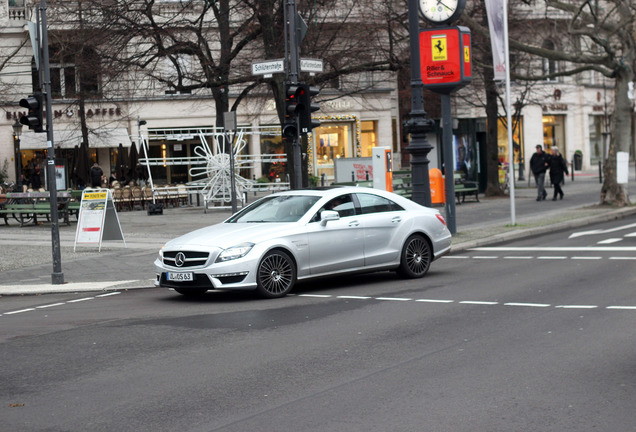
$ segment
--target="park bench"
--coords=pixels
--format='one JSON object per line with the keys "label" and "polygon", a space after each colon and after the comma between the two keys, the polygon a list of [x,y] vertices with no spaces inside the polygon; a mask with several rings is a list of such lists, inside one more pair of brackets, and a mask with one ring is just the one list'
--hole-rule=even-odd
{"label": "park bench", "polygon": [[[34,224],[38,225],[38,216],[45,216],[47,220],[50,220],[51,208],[50,203],[47,199],[47,193],[8,193],[4,202],[0,207],[0,215],[4,220],[6,225],[9,225],[8,220],[10,216],[18,221],[21,227],[33,220]],[[70,225],[68,208],[69,200],[69,193],[62,193],[58,195],[57,210],[59,219],[63,219],[66,224]]]}
{"label": "park bench", "polygon": [[465,175],[461,173],[454,173],[454,188],[455,196],[457,200],[457,204],[460,204],[464,202],[467,195],[470,196],[474,195],[476,201],[479,202],[479,198],[478,196],[479,190],[477,182],[466,180]]}

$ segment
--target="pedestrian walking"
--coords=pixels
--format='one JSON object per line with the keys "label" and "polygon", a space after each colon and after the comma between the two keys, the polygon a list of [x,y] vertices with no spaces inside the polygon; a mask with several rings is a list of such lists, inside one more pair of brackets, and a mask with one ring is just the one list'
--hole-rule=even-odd
{"label": "pedestrian walking", "polygon": [[536,145],[536,152],[532,156],[530,160],[530,167],[535,179],[537,190],[537,196],[536,201],[546,200],[547,194],[545,190],[545,176],[549,163],[549,156],[543,150],[541,145]]}
{"label": "pedestrian walking", "polygon": [[42,186],[40,172],[40,166],[36,165],[33,173],[31,176],[30,181],[31,187],[33,191],[38,191]]}
{"label": "pedestrian walking", "polygon": [[553,185],[554,191],[553,201],[557,201],[557,195],[560,195],[560,199],[563,199],[564,194],[561,185],[564,181],[564,174],[569,174],[567,163],[558,150],[558,147],[554,146],[551,149],[551,155],[549,160],[550,180]]}
{"label": "pedestrian walking", "polygon": [[90,170],[91,184],[92,188],[100,188],[102,183],[103,172],[99,165],[96,163],[94,163]]}

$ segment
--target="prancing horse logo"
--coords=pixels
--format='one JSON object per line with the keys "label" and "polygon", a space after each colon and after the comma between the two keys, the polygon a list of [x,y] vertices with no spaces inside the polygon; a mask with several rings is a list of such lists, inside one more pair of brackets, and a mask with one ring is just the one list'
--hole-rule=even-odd
{"label": "prancing horse logo", "polygon": [[185,264],[186,260],[186,257],[184,253],[182,252],[178,252],[175,258],[175,263],[177,267],[181,267]]}

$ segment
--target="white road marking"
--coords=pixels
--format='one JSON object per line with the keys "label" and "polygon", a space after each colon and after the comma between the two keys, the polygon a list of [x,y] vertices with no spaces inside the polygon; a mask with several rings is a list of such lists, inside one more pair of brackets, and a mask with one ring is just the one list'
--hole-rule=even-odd
{"label": "white road marking", "polygon": [[103,297],[105,297],[112,296],[121,294],[121,292],[112,292],[108,293],[95,296],[100,298]]}
{"label": "white road marking", "polygon": [[38,309],[41,309],[46,308],[58,306],[64,305],[67,303],[62,302],[61,303],[57,303],[45,305],[35,307]]}
{"label": "white road marking", "polygon": [[569,258],[566,256],[538,256],[537,259],[542,260],[565,260]]}
{"label": "white road marking", "polygon": [[609,239],[602,240],[597,242],[597,244],[611,244],[619,242],[623,240],[622,238],[607,238]]}
{"label": "white road marking", "polygon": [[384,297],[375,297],[375,300],[388,301],[411,301],[414,299],[408,298],[402,298]]}
{"label": "white road marking", "polygon": [[461,301],[458,303],[462,304],[481,305],[495,305],[499,304],[498,302],[486,301]]}
{"label": "white road marking", "polygon": [[609,229],[603,230],[595,230],[587,231],[572,233],[569,237],[570,239],[582,236],[589,235],[603,234],[610,233],[627,229],[636,228],[636,223],[634,224],[625,225]]}
{"label": "white road marking", "polygon": [[470,258],[469,256],[461,255],[454,256],[452,255],[442,256],[443,259],[466,259]]}
{"label": "white road marking", "polygon": [[636,257],[632,256],[627,256],[623,257],[617,256],[619,257],[609,257],[610,260],[636,260]]}
{"label": "white road marking", "polygon": [[570,258],[574,260],[601,260],[604,258],[600,256],[574,256]]}
{"label": "white road marking", "polygon": [[556,308],[569,309],[591,309],[598,308],[598,306],[594,305],[558,305],[554,307]]}
{"label": "white road marking", "polygon": [[33,308],[26,308],[28,309],[24,309],[15,311],[5,312],[4,315],[9,315],[21,313],[32,311],[36,310]]}
{"label": "white road marking", "polygon": [[344,299],[370,299],[373,297],[367,296],[338,296],[335,298]]}
{"label": "white road marking", "polygon": [[472,251],[497,252],[636,252],[636,246],[598,246],[576,247],[548,247],[539,246],[535,247],[480,247],[469,249]]}
{"label": "white road marking", "polygon": [[474,256],[471,258],[476,259],[496,259],[499,257],[497,256]]}
{"label": "white road marking", "polygon": [[605,309],[618,310],[636,310],[636,306],[609,306]]}
{"label": "white road marking", "polygon": [[634,233],[625,234],[624,237],[629,237],[627,238],[636,237],[636,232],[632,232]]}
{"label": "white road marking", "polygon": [[532,256],[505,256],[502,258],[506,259],[510,259],[527,260],[534,259],[534,257]]}
{"label": "white road marking", "polygon": [[66,303],[72,303],[81,302],[94,299],[94,297],[85,297],[87,298],[83,298],[72,300],[70,300]]}
{"label": "white road marking", "polygon": [[552,306],[550,304],[530,303],[521,303],[512,302],[508,303],[504,303],[504,306],[509,306],[526,307],[530,307],[543,308]]}
{"label": "white road marking", "polygon": [[419,299],[414,301],[419,302],[438,303],[452,303],[455,301],[453,300],[448,300],[430,299]]}
{"label": "white road marking", "polygon": [[323,298],[327,298],[334,297],[331,295],[327,295],[309,294],[300,294],[299,297],[306,297]]}

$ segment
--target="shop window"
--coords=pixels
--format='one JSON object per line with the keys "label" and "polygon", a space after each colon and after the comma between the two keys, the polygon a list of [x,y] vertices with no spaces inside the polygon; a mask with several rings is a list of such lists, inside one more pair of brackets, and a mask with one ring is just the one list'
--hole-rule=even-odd
{"label": "shop window", "polygon": [[[260,135],[260,149],[261,153],[268,161],[272,155],[279,155],[283,157],[285,153],[284,145],[281,135]],[[266,180],[271,182],[280,181],[284,181],[285,173],[285,162],[263,162],[261,167],[263,180]]]}
{"label": "shop window", "polygon": [[609,143],[609,135],[608,128],[606,125],[608,121],[604,116],[597,115],[589,117],[589,122],[590,158],[590,163],[595,164],[604,160],[606,155]]}
{"label": "shop window", "polygon": [[544,115],[542,119],[543,125],[543,131],[544,138],[543,140],[544,148],[547,152],[553,146],[557,146],[561,155],[566,155],[565,140],[565,116],[561,115]]}
{"label": "shop window", "polygon": [[372,149],[377,146],[377,121],[360,121],[361,129],[360,137],[361,145],[361,157],[372,157]]}
{"label": "shop window", "polygon": [[352,129],[353,123],[338,123],[324,124],[325,125],[313,130],[316,138],[315,161],[315,166],[316,175],[320,176],[325,175],[326,180],[333,180],[335,177],[335,160],[342,158],[355,157],[356,154],[353,148]]}
{"label": "shop window", "polygon": [[[513,137],[513,141],[514,163],[517,164],[521,161],[523,163],[524,153],[523,130],[523,117],[518,121],[514,121]],[[508,163],[509,160],[508,155],[508,131],[505,123],[500,120],[498,123],[498,147],[499,151],[498,158],[500,163]]]}

